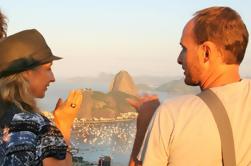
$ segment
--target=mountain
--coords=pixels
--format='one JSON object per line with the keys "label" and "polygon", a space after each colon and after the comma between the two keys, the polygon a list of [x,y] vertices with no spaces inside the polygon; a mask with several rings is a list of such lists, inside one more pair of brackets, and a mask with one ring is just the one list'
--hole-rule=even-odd
{"label": "mountain", "polygon": [[[133,79],[136,84],[148,84],[152,86],[158,86],[167,82],[171,80],[174,80],[178,78],[179,77],[169,76],[161,76],[143,75],[132,75]],[[74,82],[91,83],[100,83],[109,84],[114,78],[115,74],[101,72],[98,76],[86,77],[77,77],[67,78],[66,80],[69,82],[76,83]]]}
{"label": "mountain", "polygon": [[66,80],[73,83],[76,82],[91,83],[98,83],[96,82],[103,83],[107,83],[111,81],[114,77],[114,75],[113,74],[103,73],[104,72],[100,73],[97,77],[77,77],[67,78]]}
{"label": "mountain", "polygon": [[119,113],[135,112],[136,110],[128,104],[127,100],[125,100],[129,98],[132,99],[137,99],[136,97],[126,93],[119,91],[112,91],[108,93],[105,93],[97,91],[93,91],[89,89],[89,90],[85,91],[84,94],[84,100],[81,107],[80,111],[78,113],[77,117],[80,118],[88,119],[97,118],[115,118],[121,114]]}
{"label": "mountain", "polygon": [[145,84],[138,84],[136,85],[138,90],[143,91],[154,91],[154,87],[149,86],[151,85]]}
{"label": "mountain", "polygon": [[127,101],[128,98],[133,99],[137,99],[138,93],[138,91],[136,87],[132,78],[127,71],[121,71],[117,74],[116,74],[112,81],[110,85],[110,89],[108,93],[104,93],[99,91],[97,91],[90,89],[86,89],[84,92],[84,99],[81,107],[79,112],[78,113],[77,117],[80,118],[88,119],[99,118],[114,118],[118,117],[121,113],[134,112],[136,111]]}
{"label": "mountain", "polygon": [[172,93],[185,94],[190,93],[195,94],[200,92],[198,91],[200,91],[198,86],[194,87],[196,86],[189,86],[184,83],[184,79],[180,79],[178,80],[174,80],[161,85],[162,86],[157,87],[155,90],[159,91]]}
{"label": "mountain", "polygon": [[138,96],[138,92],[137,87],[136,87],[132,78],[127,71],[123,71],[123,70],[121,71],[115,75],[115,76],[113,80],[110,85],[110,92],[114,92],[118,91],[123,92],[129,94],[133,96]]}
{"label": "mountain", "polygon": [[175,76],[177,77],[173,76],[156,76],[146,75],[143,75],[139,76],[133,76],[134,79],[136,84],[147,84],[151,86],[151,87],[154,86],[160,86],[160,85],[170,81],[173,80],[175,80],[179,78],[180,77]]}
{"label": "mountain", "polygon": [[92,112],[94,104],[94,101],[92,95],[93,95],[93,91],[90,89],[86,90],[85,90],[83,94],[83,101],[79,112],[78,113],[77,117],[80,118],[91,119],[93,117]]}

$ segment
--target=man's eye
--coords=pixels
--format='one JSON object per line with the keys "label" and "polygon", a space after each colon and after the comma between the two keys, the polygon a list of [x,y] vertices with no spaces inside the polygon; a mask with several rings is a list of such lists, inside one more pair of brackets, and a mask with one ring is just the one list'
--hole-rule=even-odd
{"label": "man's eye", "polygon": [[182,45],[180,45],[181,49],[183,50],[187,49]]}
{"label": "man's eye", "polygon": [[184,47],[182,47],[182,52],[186,51],[186,48]]}

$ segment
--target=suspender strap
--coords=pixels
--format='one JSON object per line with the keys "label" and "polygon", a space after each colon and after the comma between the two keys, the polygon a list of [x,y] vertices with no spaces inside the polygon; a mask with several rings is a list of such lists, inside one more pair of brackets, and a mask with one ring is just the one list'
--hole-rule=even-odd
{"label": "suspender strap", "polygon": [[233,134],[229,118],[225,109],[225,108],[220,100],[217,96],[212,90],[209,89],[204,91],[197,95],[199,97],[205,102],[211,111],[212,113],[218,128],[220,134],[222,153],[222,161],[224,166],[236,166],[235,151],[234,145]]}

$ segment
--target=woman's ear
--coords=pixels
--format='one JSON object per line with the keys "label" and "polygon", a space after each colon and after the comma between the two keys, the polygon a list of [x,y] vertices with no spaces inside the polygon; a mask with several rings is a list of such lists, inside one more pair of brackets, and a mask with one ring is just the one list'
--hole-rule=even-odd
{"label": "woman's ear", "polygon": [[23,76],[25,80],[29,81],[30,76],[31,78],[31,73],[32,71],[31,70],[27,70],[23,72]]}

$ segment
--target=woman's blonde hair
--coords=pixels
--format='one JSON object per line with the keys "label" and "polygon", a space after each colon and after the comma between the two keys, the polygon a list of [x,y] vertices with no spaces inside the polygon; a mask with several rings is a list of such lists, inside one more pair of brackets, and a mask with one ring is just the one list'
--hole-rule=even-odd
{"label": "woman's blonde hair", "polygon": [[[37,108],[35,99],[33,96],[30,92],[29,87],[30,86],[28,81],[25,79],[24,74],[25,70],[24,72],[13,74],[9,76],[0,78],[0,98],[3,102],[7,102],[15,104],[21,111],[38,112],[38,108]],[[31,108],[31,110],[27,110],[23,107],[26,106],[28,106],[27,105]]]}
{"label": "woman's blonde hair", "polygon": [[7,36],[6,31],[7,27],[6,18],[4,14],[0,11],[0,38],[6,37]]}

